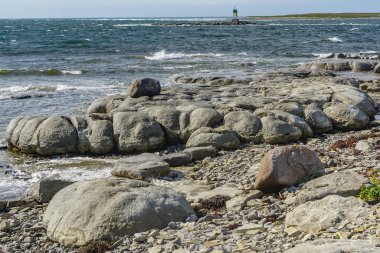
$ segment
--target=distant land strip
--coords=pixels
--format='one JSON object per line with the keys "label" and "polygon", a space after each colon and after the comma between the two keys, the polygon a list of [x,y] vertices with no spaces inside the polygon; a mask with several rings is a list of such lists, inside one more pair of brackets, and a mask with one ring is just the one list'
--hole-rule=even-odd
{"label": "distant land strip", "polygon": [[254,20],[273,19],[349,19],[370,18],[380,18],[380,13],[308,13],[306,14],[291,14],[287,15],[269,16],[251,16],[245,17],[248,19]]}

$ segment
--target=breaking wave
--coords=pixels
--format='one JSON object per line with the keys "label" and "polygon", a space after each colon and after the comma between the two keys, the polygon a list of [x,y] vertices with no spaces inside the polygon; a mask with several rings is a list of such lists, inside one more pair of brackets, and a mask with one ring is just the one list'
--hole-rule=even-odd
{"label": "breaking wave", "polygon": [[32,69],[0,69],[0,76],[12,76],[10,75],[21,76],[37,75],[46,76],[50,76],[69,75],[80,75],[86,72],[87,71],[79,70],[69,70],[49,69],[34,70]]}
{"label": "breaking wave", "polygon": [[337,37],[332,37],[328,38],[328,40],[334,43],[342,43],[343,41],[343,40]]}
{"label": "breaking wave", "polygon": [[158,52],[156,52],[150,56],[145,56],[145,59],[152,60],[168,60],[172,59],[191,58],[199,58],[218,57],[223,57],[224,55],[225,54],[206,53],[184,54],[186,53],[167,53],[166,50],[162,50]]}

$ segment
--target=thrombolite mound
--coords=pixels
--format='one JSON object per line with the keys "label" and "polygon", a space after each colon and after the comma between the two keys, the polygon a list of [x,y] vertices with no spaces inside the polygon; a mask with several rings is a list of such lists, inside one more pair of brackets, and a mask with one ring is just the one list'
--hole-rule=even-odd
{"label": "thrombolite mound", "polygon": [[[333,130],[348,131],[366,128],[376,111],[374,102],[369,96],[357,88],[358,84],[347,78],[337,77],[329,72],[306,70],[297,71],[266,74],[256,78],[239,79],[213,78],[176,78],[183,85],[163,88],[161,92],[136,98],[125,95],[111,96],[98,99],[89,106],[86,117],[31,117],[17,118],[9,124],[7,132],[7,142],[10,149],[28,153],[35,153],[43,155],[52,155],[70,153],[85,153],[104,154],[116,151],[128,153],[156,151],[165,146],[183,143],[188,147],[213,146],[218,149],[236,149],[240,142],[283,144],[294,142]],[[207,133],[197,131],[204,127],[211,128]],[[188,81],[192,85],[185,85]]]}
{"label": "thrombolite mound", "polygon": [[107,178],[107,179],[79,182],[73,184],[65,188],[57,193],[49,204],[44,214],[43,221],[46,228],[48,237],[52,240],[68,246],[80,246],[92,243],[98,243],[104,241],[113,241],[125,236],[155,228],[164,228],[172,221],[183,221],[195,212],[182,195],[164,187],[154,186],[142,181],[133,180],[118,178]]}

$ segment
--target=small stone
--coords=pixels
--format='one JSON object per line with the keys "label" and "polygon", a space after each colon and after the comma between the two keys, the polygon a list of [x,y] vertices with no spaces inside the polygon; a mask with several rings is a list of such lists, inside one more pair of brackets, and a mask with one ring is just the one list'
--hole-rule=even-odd
{"label": "small stone", "polygon": [[219,241],[213,240],[215,241],[206,241],[202,244],[209,248],[217,246],[221,244],[221,242]]}
{"label": "small stone", "polygon": [[236,229],[236,232],[239,233],[243,233],[247,234],[249,232],[256,231],[261,232],[265,231],[265,228],[261,225],[252,223],[248,223]]}

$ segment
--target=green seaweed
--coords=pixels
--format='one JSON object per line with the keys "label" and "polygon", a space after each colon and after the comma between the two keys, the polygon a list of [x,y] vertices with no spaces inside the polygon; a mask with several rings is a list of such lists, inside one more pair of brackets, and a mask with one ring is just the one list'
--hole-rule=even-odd
{"label": "green seaweed", "polygon": [[377,173],[377,175],[371,177],[370,182],[371,180],[371,185],[369,186],[363,186],[360,191],[357,197],[367,202],[375,204],[376,203],[380,202],[380,177]]}

